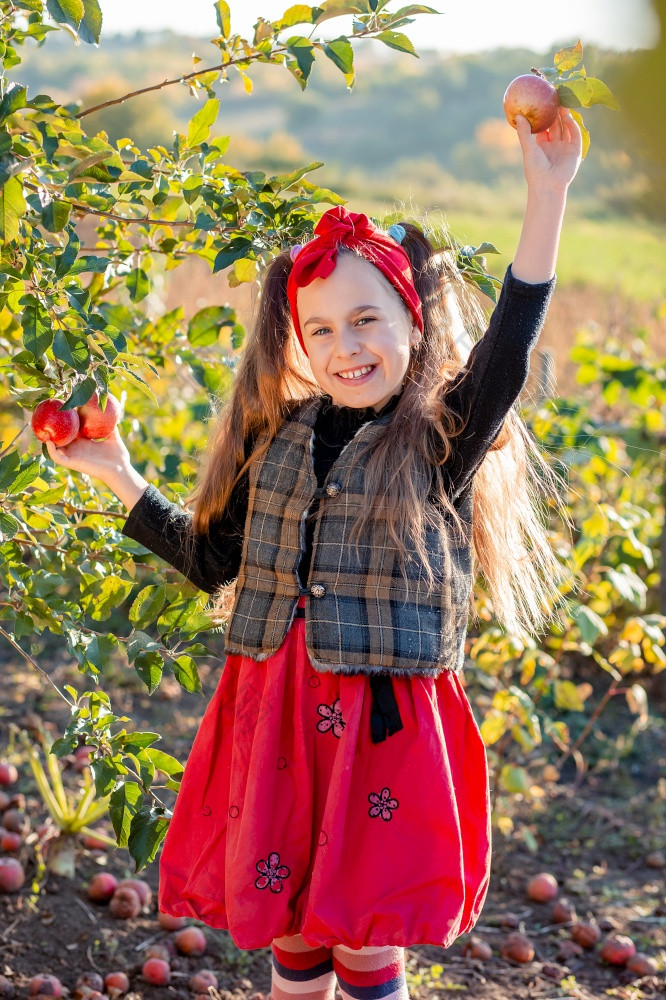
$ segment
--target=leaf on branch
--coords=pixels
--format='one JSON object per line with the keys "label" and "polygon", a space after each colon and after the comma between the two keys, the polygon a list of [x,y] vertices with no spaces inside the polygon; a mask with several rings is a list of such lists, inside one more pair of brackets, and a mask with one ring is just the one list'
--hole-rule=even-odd
{"label": "leaf on branch", "polygon": [[5,243],[17,240],[19,233],[19,221],[25,213],[26,205],[21,182],[17,177],[11,177],[0,190],[0,240]]}
{"label": "leaf on branch", "polygon": [[575,46],[560,50],[555,54],[554,61],[555,68],[561,73],[567,72],[579,65],[583,57],[583,46],[579,39]]}
{"label": "leaf on branch", "polygon": [[188,128],[187,144],[189,148],[196,146],[207,140],[210,133],[210,128],[216,120],[219,112],[220,102],[218,99],[209,99],[203,106],[193,117],[189,123]]}
{"label": "leaf on branch", "polygon": [[319,8],[315,7],[313,8],[304,4],[296,4],[287,9],[283,15],[277,20],[271,23],[274,30],[280,31],[298,24],[310,24],[315,23],[316,16],[319,12]]}
{"label": "leaf on branch", "polygon": [[410,39],[405,35],[399,32],[389,30],[385,30],[374,36],[377,40],[381,41],[386,45],[391,48],[411,54],[418,58],[418,54],[415,49]]}
{"label": "leaf on branch", "polygon": [[310,40],[303,36],[292,36],[287,40],[286,44],[288,52],[293,56],[296,61],[304,82],[308,80],[315,57],[313,44]]}
{"label": "leaf on branch", "polygon": [[136,781],[125,781],[111,794],[109,802],[109,813],[119,847],[126,847],[128,840],[131,822],[138,811],[143,800],[143,793]]}
{"label": "leaf on branch", "polygon": [[96,384],[93,376],[89,376],[76,384],[68,400],[63,404],[62,409],[67,410],[81,406],[91,398],[96,389]]}
{"label": "leaf on branch", "polygon": [[99,0],[83,0],[84,10],[84,14],[78,30],[79,37],[86,43],[98,45],[100,39],[103,17],[99,2]]}
{"label": "leaf on branch", "polygon": [[24,310],[21,319],[21,324],[23,331],[23,342],[25,349],[30,351],[36,359],[44,354],[52,344],[54,334],[49,316],[40,305],[28,305]]}
{"label": "leaf on branch", "polygon": [[126,280],[126,285],[128,289],[131,301],[138,303],[143,300],[148,294],[150,290],[150,281],[146,272],[141,268],[136,268],[131,271]]}
{"label": "leaf on branch", "polygon": [[143,806],[132,819],[128,841],[128,851],[136,863],[135,873],[148,864],[153,860],[161,843],[165,837],[168,826],[168,820],[162,815],[151,815],[151,810],[149,806]]}
{"label": "leaf on branch", "polygon": [[226,39],[228,39],[231,31],[230,22],[230,8],[226,0],[216,0],[214,6],[217,22],[222,36]]}

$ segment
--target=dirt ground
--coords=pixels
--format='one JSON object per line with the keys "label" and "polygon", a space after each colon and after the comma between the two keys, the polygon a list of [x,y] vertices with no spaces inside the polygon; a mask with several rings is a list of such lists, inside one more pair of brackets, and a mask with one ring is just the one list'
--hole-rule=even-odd
{"label": "dirt ground", "polygon": [[[648,854],[666,849],[666,722],[663,684],[650,692],[651,724],[630,743],[623,736],[631,717],[619,708],[616,717],[602,715],[607,738],[590,751],[593,763],[578,789],[573,771],[563,771],[562,783],[547,785],[545,798],[515,804],[515,834],[495,834],[493,871],[488,898],[475,932],[492,946],[492,958],[484,962],[463,956],[464,936],[449,949],[419,944],[406,949],[409,996],[423,1000],[438,992],[459,991],[476,1000],[617,997],[636,1000],[666,995],[666,902],[663,869],[648,866]],[[74,880],[49,874],[39,883],[33,847],[24,846],[19,855],[27,874],[25,886],[17,893],[0,895],[0,971],[12,984],[15,998],[27,996],[30,976],[51,972],[71,993],[81,972],[125,970],[130,979],[130,1000],[156,1000],[161,996],[192,997],[187,984],[191,973],[204,967],[216,971],[223,1000],[259,1000],[254,993],[270,994],[271,950],[239,951],[228,933],[204,927],[208,942],[205,956],[173,958],[171,985],[154,988],[141,980],[145,947],[172,937],[156,921],[157,860],[139,874],[153,887],[153,904],[142,916],[129,920],[114,919],[106,906],[89,902],[85,889],[91,875],[103,869],[122,877],[134,875],[134,864],[126,851],[92,851],[81,848]],[[109,684],[114,712],[130,716],[136,728],[149,728],[164,735],[159,747],[185,760],[198,723],[218,679],[221,662],[200,669],[205,698],[187,694],[169,677],[151,699],[133,674],[119,671]],[[571,955],[569,925],[553,924],[553,903],[531,903],[524,892],[528,877],[540,871],[552,871],[581,921],[592,917],[617,933],[631,935],[638,949],[656,959],[659,974],[642,978],[601,961],[598,949]],[[10,721],[29,729],[38,716],[55,737],[67,722],[67,709],[37,673],[0,647],[3,694],[0,706],[0,758],[5,757]],[[23,793],[33,830],[46,816],[26,761],[16,756],[20,782],[7,791]],[[515,926],[529,934],[535,949],[534,960],[523,965],[500,958],[500,943]],[[74,683],[81,691],[81,676],[55,653],[48,669],[57,684]],[[526,826],[535,839],[536,851],[530,851],[521,832]],[[606,754],[609,742],[620,748],[625,739],[623,754]],[[72,786],[81,779],[70,770]]]}

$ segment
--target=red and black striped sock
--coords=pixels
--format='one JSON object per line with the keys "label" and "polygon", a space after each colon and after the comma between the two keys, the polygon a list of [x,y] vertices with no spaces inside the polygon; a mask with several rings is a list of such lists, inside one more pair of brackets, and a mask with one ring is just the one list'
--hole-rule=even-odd
{"label": "red and black striped sock", "polygon": [[401,947],[366,947],[359,949],[352,949],[342,945],[335,945],[333,949],[333,966],[338,982],[344,1000],[409,1000],[405,974],[405,949]]}
{"label": "red and black striped sock", "polygon": [[332,949],[323,947],[310,948],[299,934],[274,939],[271,945],[272,951],[272,977],[271,996],[272,1000],[290,1000],[296,996],[299,1000],[335,1000],[335,974],[333,968]]}

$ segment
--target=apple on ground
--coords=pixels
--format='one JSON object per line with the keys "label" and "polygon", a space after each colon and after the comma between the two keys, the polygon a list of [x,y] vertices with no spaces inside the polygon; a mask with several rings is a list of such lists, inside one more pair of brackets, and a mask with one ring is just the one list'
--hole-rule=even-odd
{"label": "apple on ground", "polygon": [[113,431],[120,416],[121,408],[119,400],[111,394],[107,395],[106,405],[103,411],[100,406],[97,392],[94,392],[91,398],[84,404],[77,408],[80,424],[78,436],[84,438],[94,440],[107,438]]}
{"label": "apple on ground", "polygon": [[41,441],[52,441],[56,447],[64,447],[70,443],[77,437],[80,427],[79,413],[76,409],[62,410],[63,401],[51,398],[39,403],[33,412],[31,423],[34,434]]}
{"label": "apple on ground", "polygon": [[503,100],[504,112],[509,123],[516,129],[516,115],[522,115],[529,121],[532,133],[539,133],[549,128],[556,121],[561,104],[557,88],[542,76],[533,73],[519,76],[512,80],[505,92]]}

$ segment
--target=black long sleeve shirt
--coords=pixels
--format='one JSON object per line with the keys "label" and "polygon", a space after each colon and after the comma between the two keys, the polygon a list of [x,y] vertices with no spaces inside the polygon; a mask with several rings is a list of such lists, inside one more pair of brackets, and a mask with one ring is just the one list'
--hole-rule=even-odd
{"label": "black long sleeve shirt", "polygon": [[[529,356],[543,325],[556,279],[534,285],[515,278],[509,265],[498,302],[491,316],[486,333],[472,348],[463,370],[446,392],[447,405],[467,420],[464,431],[452,440],[453,450],[444,468],[449,496],[455,505],[499,433],[506,415],[524,387],[529,372]],[[150,485],[132,509],[121,529],[123,533],[165,560],[204,592],[211,593],[237,576],[241,561],[243,534],[249,499],[249,478],[247,472],[235,486],[224,514],[211,527],[207,535],[192,536],[192,514],[166,499],[154,486]],[[323,483],[335,460],[364,423],[394,409],[400,398],[398,393],[380,410],[338,406],[325,397],[314,427],[314,471],[320,487]],[[306,525],[305,549],[299,567],[299,577],[306,583],[310,564],[316,507],[316,500],[310,510]]]}

